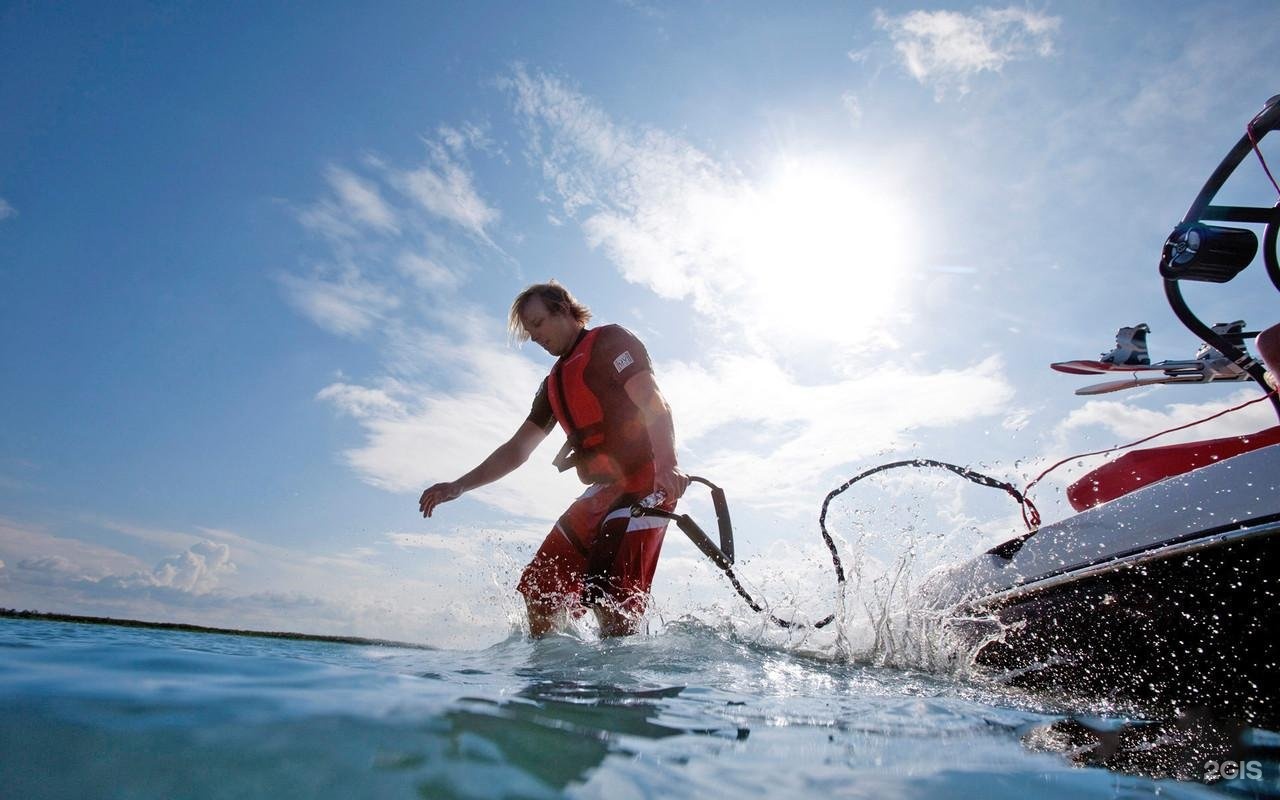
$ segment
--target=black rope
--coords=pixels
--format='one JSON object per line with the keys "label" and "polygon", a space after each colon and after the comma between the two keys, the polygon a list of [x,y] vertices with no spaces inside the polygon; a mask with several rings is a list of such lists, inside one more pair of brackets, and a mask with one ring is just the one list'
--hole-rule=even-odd
{"label": "black rope", "polygon": [[869,469],[850,479],[840,486],[828,493],[822,504],[819,521],[821,533],[831,553],[837,574],[838,583],[845,584],[845,578],[839,556],[832,538],[827,530],[825,522],[830,502],[857,482],[877,473],[901,467],[934,467],[948,470],[959,476],[980,485],[1003,490],[1010,495],[1025,509],[1030,508],[1034,519],[1038,521],[1039,515],[1031,501],[1010,483],[1001,481],[968,468],[930,459],[913,459],[885,464]]}
{"label": "black rope", "polygon": [[[861,480],[884,471],[905,467],[932,467],[945,469],[976,484],[1005,491],[1023,507],[1025,516],[1026,508],[1030,508],[1034,518],[1038,520],[1039,516],[1033,504],[1013,485],[961,466],[929,459],[913,459],[885,464],[871,468],[855,476],[827,494],[822,505],[819,520],[821,534],[830,553],[836,573],[838,585],[842,590],[847,581],[840,556],[834,541],[826,526],[826,519],[831,501]],[[743,587],[734,572],[731,564],[717,561],[717,564],[729,579],[735,589],[753,611],[768,614],[769,620],[780,627],[800,629],[808,627],[820,629],[832,623],[837,615],[833,612],[809,627],[799,622],[782,619],[765,610]]]}
{"label": "black rope", "polygon": [[[686,514],[678,514],[660,509],[634,504],[632,508],[632,515],[653,516],[675,521],[680,529],[685,532],[698,547],[727,577],[736,591],[754,612],[767,614],[770,621],[783,628],[802,628],[806,626],[801,623],[782,619],[769,612],[749,594],[740,581],[733,568],[732,547],[728,553],[714,545],[693,519]],[[713,500],[718,492],[717,509],[717,521],[729,529],[727,535],[722,528],[721,544],[731,544],[732,535],[731,524],[727,520],[727,504],[720,488],[706,479],[696,476],[689,476],[690,481],[703,484],[713,490]],[[817,623],[814,627],[820,628],[830,623],[834,618],[834,614]],[[721,514],[725,515],[724,519],[719,518]]]}
{"label": "black rope", "polygon": [[[767,611],[755,601],[740,583],[731,566],[721,566],[722,569],[739,595],[743,598],[751,609],[758,613],[766,613],[773,623],[784,628],[806,628],[802,623],[782,619]],[[812,627],[820,628],[831,622],[834,618],[834,613]]]}

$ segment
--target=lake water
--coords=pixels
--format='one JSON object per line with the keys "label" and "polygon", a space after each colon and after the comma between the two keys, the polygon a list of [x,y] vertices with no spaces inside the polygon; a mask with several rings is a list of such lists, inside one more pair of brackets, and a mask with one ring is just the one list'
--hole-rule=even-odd
{"label": "lake water", "polygon": [[[1142,761],[1160,739],[1147,736],[1118,770],[1098,767],[1098,752],[1081,743],[1080,730],[1132,730],[1133,721],[1106,714],[1106,705],[1076,705],[1008,690],[987,679],[878,666],[798,648],[697,621],[671,621],[647,635],[603,642],[581,633],[531,641],[518,632],[486,649],[456,650],[346,644],[0,618],[0,798],[574,797],[631,798],[704,797],[1238,797],[1277,792],[1275,758],[1254,764],[1254,774],[1210,783],[1166,777],[1205,768],[1172,760]],[[1266,753],[1270,733],[1252,732]]]}

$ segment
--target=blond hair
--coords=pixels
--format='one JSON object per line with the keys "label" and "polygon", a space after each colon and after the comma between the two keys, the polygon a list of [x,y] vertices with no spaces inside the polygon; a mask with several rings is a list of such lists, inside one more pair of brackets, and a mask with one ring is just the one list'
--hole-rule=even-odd
{"label": "blond hair", "polygon": [[592,315],[590,309],[573,297],[569,291],[553,279],[545,283],[533,284],[524,289],[514,300],[509,311],[508,328],[513,339],[518,342],[528,341],[530,337],[524,326],[520,315],[525,304],[534,297],[540,298],[551,313],[569,313],[578,322],[585,325]]}

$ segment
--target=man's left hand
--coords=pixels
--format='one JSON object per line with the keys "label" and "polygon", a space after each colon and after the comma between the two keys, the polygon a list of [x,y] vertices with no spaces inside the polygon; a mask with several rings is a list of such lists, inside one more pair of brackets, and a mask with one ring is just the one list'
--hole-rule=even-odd
{"label": "man's left hand", "polygon": [[655,491],[662,491],[665,495],[667,500],[673,503],[683,495],[690,482],[689,477],[677,467],[666,469],[658,469],[655,475],[654,484]]}

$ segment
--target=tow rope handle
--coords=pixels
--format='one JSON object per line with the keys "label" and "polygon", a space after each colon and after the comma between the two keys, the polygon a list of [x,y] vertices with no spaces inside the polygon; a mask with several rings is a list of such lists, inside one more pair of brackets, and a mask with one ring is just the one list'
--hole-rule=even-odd
{"label": "tow rope handle", "polygon": [[699,550],[716,564],[720,569],[725,570],[733,567],[735,555],[732,524],[728,509],[726,496],[722,488],[701,477],[689,476],[690,481],[704,484],[709,487],[716,516],[720,543],[719,547],[689,515],[670,512],[660,508],[655,508],[636,503],[631,505],[631,517],[656,517],[674,521]]}
{"label": "tow rope handle", "polygon": [[[739,595],[754,612],[767,614],[770,621],[783,628],[806,628],[804,624],[781,619],[771,613],[747,592],[734,572],[734,554],[733,531],[725,494],[722,489],[704,478],[689,475],[691,482],[701,483],[709,487],[716,515],[720,542],[719,547],[688,514],[679,514],[637,503],[631,506],[631,517],[656,517],[674,521],[699,550],[706,556],[723,572]],[[835,615],[831,614],[811,626],[820,629],[835,620]]]}

